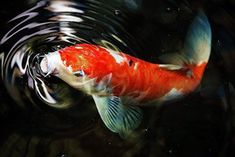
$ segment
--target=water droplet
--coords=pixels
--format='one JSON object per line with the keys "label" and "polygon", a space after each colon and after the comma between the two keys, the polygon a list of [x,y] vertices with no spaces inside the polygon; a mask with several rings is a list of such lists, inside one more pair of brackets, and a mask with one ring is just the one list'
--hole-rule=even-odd
{"label": "water droplet", "polygon": [[114,12],[114,13],[116,16],[120,15],[120,10],[117,10],[117,8]]}
{"label": "water droplet", "polygon": [[217,40],[217,44],[219,48],[222,44],[220,40]]}
{"label": "water droplet", "polygon": [[171,153],[172,155],[173,151],[171,149],[168,151],[170,155]]}
{"label": "water droplet", "polygon": [[166,10],[167,12],[171,12],[169,11],[173,10],[169,7],[167,7]]}
{"label": "water droplet", "polygon": [[69,157],[67,154],[63,153],[59,153],[56,157]]}

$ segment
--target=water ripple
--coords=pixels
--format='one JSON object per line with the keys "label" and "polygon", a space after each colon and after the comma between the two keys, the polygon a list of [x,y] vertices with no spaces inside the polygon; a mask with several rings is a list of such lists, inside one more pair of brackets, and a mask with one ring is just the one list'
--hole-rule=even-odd
{"label": "water ripple", "polygon": [[[44,76],[40,70],[39,65],[42,58],[41,56],[50,52],[55,51],[61,48],[78,43],[89,43],[98,44],[108,48],[131,53],[135,52],[127,45],[133,45],[138,46],[133,39],[124,28],[123,24],[125,21],[126,16],[120,13],[120,8],[115,8],[115,6],[104,5],[102,2],[90,0],[77,2],[78,1],[54,0],[49,1],[40,1],[33,7],[20,14],[8,22],[8,30],[0,41],[1,53],[0,51],[1,76],[10,95],[22,106],[24,106],[30,102],[34,106],[40,107],[45,106],[60,108],[67,108],[81,103],[79,100],[83,97],[81,93],[73,89],[59,79],[52,76]],[[118,9],[118,14],[116,13]]]}

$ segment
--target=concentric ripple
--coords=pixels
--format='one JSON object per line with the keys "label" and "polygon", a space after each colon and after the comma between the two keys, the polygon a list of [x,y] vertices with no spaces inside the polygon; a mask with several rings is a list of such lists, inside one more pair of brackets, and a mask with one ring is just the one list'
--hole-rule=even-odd
{"label": "concentric ripple", "polygon": [[8,30],[1,40],[0,42],[1,50],[0,54],[1,76],[10,95],[22,106],[32,104],[38,107],[43,106],[49,106],[57,108],[66,108],[81,103],[82,94],[70,87],[62,81],[52,76],[46,76],[40,71],[39,64],[42,58],[41,56],[67,46],[79,43],[89,43],[102,45],[102,46],[120,51],[132,53],[134,51],[129,47],[138,47],[138,46],[122,25],[127,18],[124,13],[120,14],[121,10],[110,5],[104,5],[100,2],[94,0],[82,1],[50,0],[49,1],[41,1],[31,8],[12,19],[8,24]]}

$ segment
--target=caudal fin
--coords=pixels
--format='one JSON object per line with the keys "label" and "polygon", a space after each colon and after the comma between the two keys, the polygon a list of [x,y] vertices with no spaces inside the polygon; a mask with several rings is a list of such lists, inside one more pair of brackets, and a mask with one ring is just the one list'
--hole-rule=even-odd
{"label": "caudal fin", "polygon": [[161,59],[165,62],[172,64],[179,65],[183,65],[187,64],[196,65],[203,63],[207,63],[208,62],[211,50],[211,28],[208,19],[204,13],[203,11],[199,11],[198,15],[195,18],[190,26],[188,31],[186,37],[183,50],[179,53],[175,53],[167,55],[164,55]]}
{"label": "caudal fin", "polygon": [[183,54],[186,60],[184,61],[187,63],[192,64],[196,64],[196,65],[204,62],[206,63],[208,62],[211,50],[211,30],[210,25],[206,16],[202,11],[200,11],[197,16],[194,20],[190,27],[186,37],[185,45],[184,46]]}

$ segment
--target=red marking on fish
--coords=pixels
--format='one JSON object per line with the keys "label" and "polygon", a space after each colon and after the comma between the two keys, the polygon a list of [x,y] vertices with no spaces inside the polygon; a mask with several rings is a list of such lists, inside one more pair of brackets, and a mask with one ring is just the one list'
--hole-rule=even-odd
{"label": "red marking on fish", "polygon": [[[62,61],[67,67],[71,66],[73,72],[80,71],[80,70],[84,71],[85,75],[92,79],[92,78],[96,78],[96,82],[99,83],[99,81],[107,75],[112,74],[111,82],[108,86],[112,88],[113,95],[120,96],[127,96],[138,97],[140,93],[145,93],[142,99],[143,101],[148,100],[152,100],[157,99],[162,97],[173,89],[175,89],[183,94],[187,94],[193,91],[197,87],[201,80],[204,71],[207,64],[207,62],[201,63],[198,65],[184,65],[184,68],[175,70],[171,70],[164,68],[157,64],[152,63],[142,60],[121,52],[117,52],[117,55],[123,58],[123,62],[118,62],[113,56],[109,50],[103,47],[89,44],[77,44],[77,45],[64,48],[65,49],[58,50]],[[192,75],[188,76],[189,70]]]}

